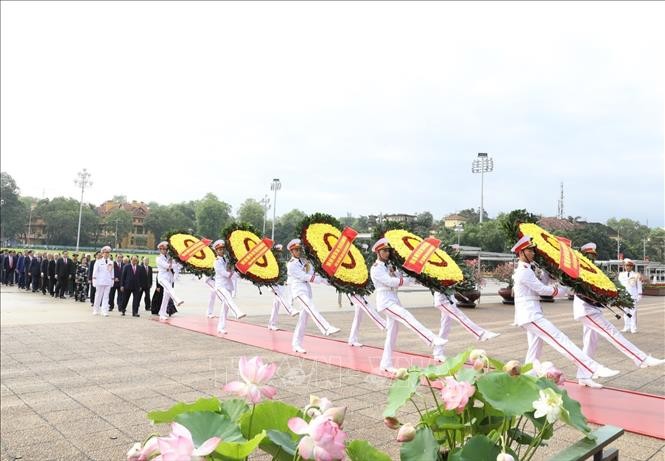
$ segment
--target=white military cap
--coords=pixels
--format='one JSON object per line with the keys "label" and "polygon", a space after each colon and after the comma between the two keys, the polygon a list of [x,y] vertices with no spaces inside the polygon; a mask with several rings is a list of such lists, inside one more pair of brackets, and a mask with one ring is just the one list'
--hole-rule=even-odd
{"label": "white military cap", "polygon": [[281,244],[278,244],[274,245],[273,249],[279,251],[281,251],[283,249],[283,245]]}
{"label": "white military cap", "polygon": [[519,239],[517,243],[511,248],[511,252],[518,253],[523,250],[527,248],[533,248],[536,246],[532,243],[531,239],[532,240],[530,236],[526,235],[523,236],[523,237]]}
{"label": "white military cap", "polygon": [[161,241],[157,246],[158,249],[164,248],[168,248],[168,242],[166,241]]}
{"label": "white military cap", "polygon": [[389,242],[387,238],[382,238],[378,240],[377,240],[372,247],[372,251],[376,253],[382,249],[391,247]]}
{"label": "white military cap", "polygon": [[635,265],[634,261],[628,258],[623,259],[624,265],[630,265],[635,266]]}
{"label": "white military cap", "polygon": [[295,248],[299,248],[301,245],[301,240],[299,239],[293,239],[287,244],[287,248],[289,251]]}
{"label": "white military cap", "polygon": [[597,247],[595,243],[591,242],[590,242],[581,246],[580,251],[583,253],[591,253],[596,254],[596,249]]}
{"label": "white military cap", "polygon": [[112,251],[110,246],[106,245],[108,246],[105,246],[101,248],[101,252],[110,252]]}
{"label": "white military cap", "polygon": [[212,244],[212,248],[215,249],[220,246],[225,246],[225,241],[222,239],[218,239]]}

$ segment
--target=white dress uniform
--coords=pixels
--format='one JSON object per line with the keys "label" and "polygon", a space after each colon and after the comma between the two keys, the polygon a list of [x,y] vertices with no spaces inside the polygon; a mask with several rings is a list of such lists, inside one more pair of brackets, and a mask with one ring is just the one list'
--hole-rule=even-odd
{"label": "white dress uniform", "polygon": [[543,341],[549,343],[553,348],[593,376],[602,370],[602,376],[611,376],[615,374],[592,359],[575,345],[566,335],[544,317],[540,303],[540,296],[555,296],[559,290],[555,287],[544,285],[536,276],[530,265],[520,260],[513,275],[514,285],[515,311],[515,324],[521,327],[527,331],[528,347],[525,363],[532,363],[541,356]]}
{"label": "white dress uniform", "polygon": [[348,340],[348,344],[352,346],[361,347],[362,345],[359,341],[359,333],[361,321],[365,314],[371,319],[380,330],[386,330],[386,321],[377,311],[373,306],[371,306],[363,296],[355,294],[349,295],[349,300],[353,303],[355,310],[354,316]]}
{"label": "white dress uniform", "polygon": [[641,277],[639,273],[635,271],[627,271],[627,270],[620,273],[618,278],[620,283],[625,287],[633,300],[635,308],[631,309],[624,309],[633,316],[631,318],[624,314],[624,327],[623,331],[630,331],[633,333],[637,333],[636,311],[639,303],[642,297],[642,286]]}
{"label": "white dress uniform", "polygon": [[447,341],[438,337],[423,325],[406,309],[402,306],[397,295],[398,287],[416,284],[413,279],[398,273],[384,262],[378,260],[371,266],[370,275],[375,286],[376,300],[376,305],[378,312],[384,312],[386,316],[386,337],[380,365],[381,370],[389,370],[393,368],[392,357],[398,334],[399,322],[417,334],[419,338],[429,346],[443,346]]}
{"label": "white dress uniform", "polygon": [[287,264],[287,269],[288,277],[287,282],[290,288],[294,305],[300,304],[302,308],[300,312],[298,322],[294,331],[292,342],[293,350],[302,349],[302,344],[309,316],[311,315],[318,329],[325,335],[329,335],[338,332],[338,328],[332,326],[321,314],[315,306],[312,300],[312,292],[310,284],[315,283],[327,284],[326,280],[315,273],[311,263],[304,259],[300,259],[293,257]]}
{"label": "white dress uniform", "polygon": [[[238,307],[232,297],[233,285],[233,279],[235,271],[233,269],[229,270],[227,259],[223,256],[217,256],[215,261],[214,268],[215,272],[213,293],[219,298],[222,304],[222,308],[220,314],[217,329],[218,333],[225,333],[225,327],[229,309],[233,312],[234,315],[238,320],[246,315]],[[214,301],[213,303],[213,313],[214,311]]]}
{"label": "white dress uniform", "polygon": [[156,259],[156,263],[158,270],[158,282],[163,290],[163,297],[159,312],[160,319],[164,319],[168,318],[167,309],[169,300],[173,299],[176,306],[180,306],[183,302],[176,294],[173,285],[175,278],[175,274],[180,271],[180,266],[177,262],[173,261],[170,264],[168,255],[160,254]]}
{"label": "white dress uniform", "polygon": [[101,258],[96,260],[93,268],[92,283],[96,290],[95,293],[95,299],[93,305],[93,315],[96,315],[100,313],[104,316],[108,316],[109,302],[109,297],[110,289],[114,284],[113,261],[107,258]]}
{"label": "white dress uniform", "polygon": [[271,288],[274,294],[271,314],[269,319],[268,326],[269,329],[274,331],[278,330],[278,317],[280,308],[286,309],[287,314],[291,316],[298,314],[297,310],[293,308],[291,296],[289,288],[287,285],[272,285]]}
{"label": "white dress uniform", "polygon": [[[625,338],[617,328],[602,315],[601,308],[597,307],[575,295],[573,303],[573,315],[574,319],[582,321],[583,325],[583,352],[590,357],[593,357],[597,348],[598,338],[602,336],[609,342],[628,357],[638,366],[642,367],[647,365],[649,356]],[[582,367],[578,367],[577,376],[578,379],[591,379],[592,375],[588,370]]]}
{"label": "white dress uniform", "polygon": [[[438,336],[442,339],[447,340],[451,325],[452,320],[456,321],[479,341],[485,341],[500,335],[485,329],[475,323],[464,313],[456,306],[456,301],[453,295],[447,295],[444,293],[434,292],[434,307],[441,311],[440,328]],[[444,353],[444,345],[434,347],[433,355],[439,359],[443,359]]]}

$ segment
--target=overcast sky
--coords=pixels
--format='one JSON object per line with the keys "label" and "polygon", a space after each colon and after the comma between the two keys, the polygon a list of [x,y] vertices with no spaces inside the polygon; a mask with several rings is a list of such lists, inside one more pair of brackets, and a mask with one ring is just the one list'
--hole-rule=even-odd
{"label": "overcast sky", "polygon": [[23,195],[80,197],[73,178],[85,166],[95,182],[86,192],[85,200],[98,204],[114,195],[164,204],[199,199],[209,191],[236,208],[247,198],[259,199],[269,192],[272,177],[283,182],[277,197],[277,216],[294,208],[344,215],[431,211],[435,217],[480,205],[480,175],[471,174],[471,164],[478,152],[487,152],[494,160],[495,170],[485,176],[485,208],[490,216],[517,208],[551,216],[556,215],[561,181],[565,190],[565,214],[603,222],[612,217],[624,217],[663,227],[665,202],[664,165],[665,5],[661,3],[538,3],[386,3],[70,2],[1,2],[1,169],[14,177]]}

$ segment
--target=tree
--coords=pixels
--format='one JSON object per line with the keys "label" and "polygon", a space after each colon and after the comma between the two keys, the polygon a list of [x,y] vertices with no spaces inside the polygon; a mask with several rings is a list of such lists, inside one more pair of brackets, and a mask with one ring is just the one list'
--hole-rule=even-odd
{"label": "tree", "polygon": [[278,218],[275,228],[275,241],[284,244],[288,243],[292,239],[300,237],[299,233],[300,229],[299,227],[302,221],[306,217],[305,213],[297,209],[294,209]]}
{"label": "tree", "polygon": [[247,198],[241,205],[238,210],[237,220],[241,222],[249,223],[261,232],[263,227],[265,212],[263,205],[255,199]]}
{"label": "tree", "polygon": [[26,225],[27,225],[28,209],[24,203],[19,200],[19,190],[13,178],[7,172],[0,172],[0,197],[1,201],[0,210],[0,242],[4,242],[9,239],[13,239],[23,233]]}
{"label": "tree", "polygon": [[343,227],[351,227],[355,229],[357,231],[354,226],[356,220],[350,213],[346,215],[347,216],[337,218]]}
{"label": "tree", "polygon": [[186,206],[182,204],[163,206],[155,204],[151,204],[149,213],[144,220],[144,225],[146,229],[154,235],[157,241],[163,240],[169,232],[180,230],[185,230],[194,229],[195,225],[195,221],[191,216],[192,212],[185,213]]}
{"label": "tree", "polygon": [[620,252],[624,254],[624,257],[636,259],[642,259],[644,240],[648,238],[650,231],[648,227],[639,223],[640,222],[625,218],[621,219],[611,218],[607,221],[607,225],[614,230],[615,234],[612,236],[616,238],[618,233],[620,241]]}
{"label": "tree", "polygon": [[[79,201],[71,198],[57,197],[50,201],[46,200],[40,201],[36,206],[32,216],[41,216],[44,220],[46,228],[47,240],[47,244],[58,245],[75,245],[78,228],[79,206]],[[95,212],[89,206],[84,206],[81,210],[81,229],[80,240],[83,245],[90,244],[92,235],[94,235],[99,219]]]}
{"label": "tree", "polygon": [[[480,216],[479,211],[473,208],[465,209],[458,212],[457,214],[465,218],[466,220],[466,224],[475,224],[479,223],[479,218]],[[487,212],[483,209],[483,221],[489,219]]]}
{"label": "tree", "polygon": [[123,208],[115,208],[104,218],[104,225],[107,235],[112,235],[115,247],[130,233],[133,227],[132,218],[131,214]]}
{"label": "tree", "polygon": [[356,231],[366,233],[370,231],[369,228],[369,220],[367,216],[359,216],[359,217],[355,219],[354,224],[354,226],[353,226]]}
{"label": "tree", "polygon": [[114,195],[111,201],[119,204],[123,204],[127,203],[127,197],[124,195]]}
{"label": "tree", "polygon": [[586,243],[591,242],[596,243],[597,247],[597,259],[602,260],[616,259],[616,241],[612,240],[611,229],[604,225],[599,223],[587,223],[580,228],[567,231],[556,231],[555,235],[563,236],[571,240],[573,248],[578,248]]}
{"label": "tree", "polygon": [[220,236],[222,229],[232,221],[231,214],[231,206],[225,202],[219,201],[214,194],[208,193],[202,200],[198,202],[195,208],[196,226],[197,233],[203,236],[214,240]]}
{"label": "tree", "polygon": [[429,236],[433,228],[433,215],[429,212],[424,212],[417,215],[412,227],[414,233],[424,238]]}
{"label": "tree", "polygon": [[518,225],[521,223],[536,223],[539,218],[525,209],[516,209],[506,214],[502,214],[497,217],[497,221],[499,221],[499,225],[503,232],[504,244],[504,250],[509,250],[518,239]]}

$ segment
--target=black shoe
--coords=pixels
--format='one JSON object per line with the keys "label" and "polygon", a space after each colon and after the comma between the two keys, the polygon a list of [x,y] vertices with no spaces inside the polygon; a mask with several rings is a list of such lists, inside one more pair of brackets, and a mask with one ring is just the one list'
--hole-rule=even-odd
{"label": "black shoe", "polygon": [[121,314],[121,316],[125,316],[126,315],[124,311],[122,311]]}
{"label": "black shoe", "polygon": [[59,299],[65,299],[65,297],[63,296],[59,296]]}
{"label": "black shoe", "polygon": [[140,315],[138,314],[132,314],[133,317],[140,317]]}

